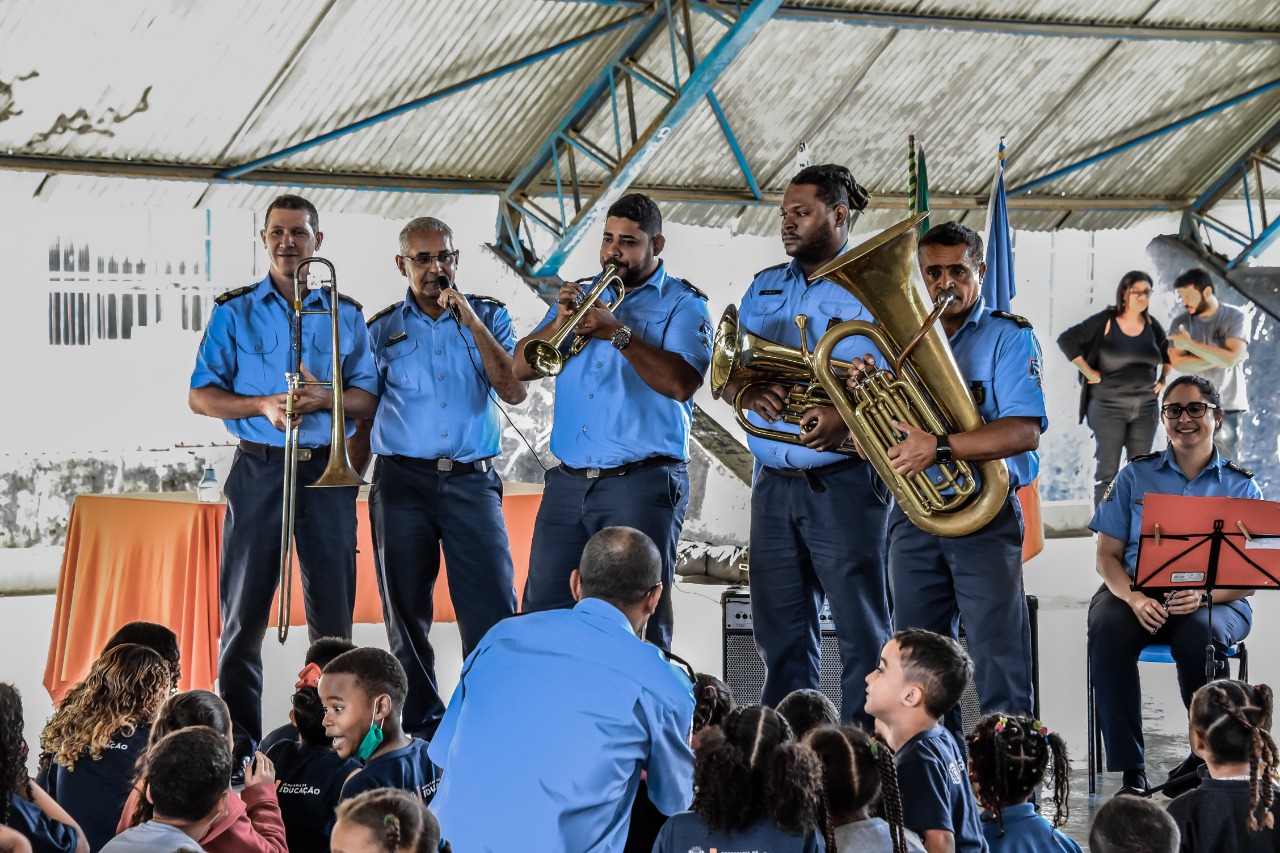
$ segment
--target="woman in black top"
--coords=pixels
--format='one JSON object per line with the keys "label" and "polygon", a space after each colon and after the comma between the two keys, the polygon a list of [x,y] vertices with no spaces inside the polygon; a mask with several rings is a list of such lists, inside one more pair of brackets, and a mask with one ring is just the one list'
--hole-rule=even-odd
{"label": "woman in black top", "polygon": [[1149,316],[1148,309],[1153,287],[1151,276],[1141,270],[1125,273],[1117,288],[1115,304],[1061,333],[1057,345],[1081,374],[1080,420],[1087,420],[1096,440],[1094,504],[1095,508],[1118,471],[1122,448],[1130,459],[1150,452],[1158,424],[1158,400],[1171,367],[1168,354],[1166,335],[1160,323]]}

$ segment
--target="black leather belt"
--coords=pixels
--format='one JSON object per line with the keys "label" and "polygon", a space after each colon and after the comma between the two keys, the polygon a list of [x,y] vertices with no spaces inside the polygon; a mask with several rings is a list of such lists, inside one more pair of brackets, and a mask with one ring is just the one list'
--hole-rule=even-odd
{"label": "black leather belt", "polygon": [[606,478],[623,476],[632,472],[649,468],[683,464],[683,460],[668,456],[656,456],[610,468],[575,468],[562,464],[561,469],[573,476],[591,479]]}
{"label": "black leather belt", "polygon": [[448,472],[456,474],[485,473],[492,469],[492,464],[487,458],[470,462],[461,462],[446,458],[436,459],[429,459],[389,454],[381,457],[402,465],[412,468],[423,470],[432,470],[440,472]]}
{"label": "black leather belt", "polygon": [[[265,459],[273,461],[283,461],[285,457],[285,448],[281,446],[273,446],[242,439],[239,442],[239,449],[243,452]],[[313,454],[328,454],[329,445],[312,448],[304,447],[298,447],[298,461],[307,461],[311,459]]]}
{"label": "black leather belt", "polygon": [[806,479],[812,492],[824,492],[825,488],[820,479],[823,475],[833,474],[860,465],[865,461],[859,457],[852,457],[826,465],[809,468],[777,468],[763,465],[763,470],[780,476]]}

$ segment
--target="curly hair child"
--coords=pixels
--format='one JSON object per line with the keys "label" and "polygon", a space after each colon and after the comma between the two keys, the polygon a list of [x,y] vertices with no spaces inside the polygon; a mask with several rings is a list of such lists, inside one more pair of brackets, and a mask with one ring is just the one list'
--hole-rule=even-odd
{"label": "curly hair child", "polygon": [[23,837],[37,850],[89,853],[89,844],[76,821],[39,786],[30,780],[27,769],[28,749],[23,736],[24,718],[21,694],[11,684],[0,682],[0,823]]}

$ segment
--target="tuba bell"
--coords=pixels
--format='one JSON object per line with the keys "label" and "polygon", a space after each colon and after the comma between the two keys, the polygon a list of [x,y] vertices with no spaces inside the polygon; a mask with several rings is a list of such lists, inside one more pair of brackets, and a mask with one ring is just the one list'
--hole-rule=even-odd
{"label": "tuba bell", "polygon": [[[936,466],[942,475],[937,483],[927,471],[905,478],[894,472],[886,451],[901,440],[893,421],[904,422],[936,435],[970,431],[984,424],[937,320],[955,296],[945,292],[932,307],[918,266],[916,228],[927,212],[897,224],[825,265],[809,278],[831,280],[859,299],[878,322],[846,321],[825,332],[813,352],[817,379],[848,425],[853,436],[909,518],[918,528],[935,535],[950,537],[966,535],[986,525],[998,514],[1009,494],[1009,476],[1004,460],[973,463],[957,461]],[[851,392],[845,385],[848,364],[830,359],[836,345],[850,336],[868,337],[893,365],[892,374],[880,369],[864,379]]]}

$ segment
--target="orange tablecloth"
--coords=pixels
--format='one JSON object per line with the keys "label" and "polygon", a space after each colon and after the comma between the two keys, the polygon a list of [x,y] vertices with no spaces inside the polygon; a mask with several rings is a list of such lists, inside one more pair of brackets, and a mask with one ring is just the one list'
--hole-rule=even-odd
{"label": "orange tablecloth", "polygon": [[[198,503],[193,493],[160,493],[121,495],[78,495],[69,520],[44,683],[56,705],[69,686],[82,680],[108,638],[128,621],[143,620],[169,625],[177,634],[182,653],[182,689],[210,688],[214,682],[221,625],[219,609],[218,580],[225,503]],[[535,515],[541,500],[541,486],[511,483],[504,487],[503,509],[512,546],[517,598],[524,587]],[[365,623],[383,622],[375,574],[367,500],[363,495],[357,503],[357,591],[355,621]],[[435,621],[455,621],[443,567],[435,595]],[[305,625],[305,614],[298,571],[295,565],[290,625]]]}

